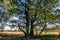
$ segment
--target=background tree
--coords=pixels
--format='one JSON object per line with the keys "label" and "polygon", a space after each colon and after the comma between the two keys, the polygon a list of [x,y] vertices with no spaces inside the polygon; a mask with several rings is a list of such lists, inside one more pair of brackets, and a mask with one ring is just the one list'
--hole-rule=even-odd
{"label": "background tree", "polygon": [[[45,24],[50,22],[52,18],[55,19],[56,15],[51,14],[52,12],[52,8],[56,6],[57,4],[57,0],[22,0],[24,1],[20,0],[4,0],[3,3],[3,5],[7,10],[10,16],[14,16],[12,15],[16,14],[14,15],[19,16],[19,20],[20,20],[17,25],[18,25],[19,29],[26,35],[28,36],[29,35],[33,36],[34,34],[34,28],[37,26],[42,26],[42,30],[39,31],[41,31],[40,34],[43,32],[46,26],[47,25]],[[22,25],[23,23],[24,25],[25,26]],[[48,17],[48,15],[49,15],[49,16]],[[51,18],[51,16],[52,16],[52,17]],[[42,20],[43,20],[43,21],[42,22]]]}

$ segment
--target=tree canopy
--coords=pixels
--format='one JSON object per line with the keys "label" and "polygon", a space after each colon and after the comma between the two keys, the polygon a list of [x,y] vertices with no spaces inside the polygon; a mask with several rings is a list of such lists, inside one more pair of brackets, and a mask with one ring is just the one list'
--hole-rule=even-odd
{"label": "tree canopy", "polygon": [[[16,22],[18,27],[25,35],[29,35],[33,36],[34,34],[34,28],[38,26],[43,28],[41,29],[43,30],[39,30],[41,31],[40,34],[42,33],[46,26],[46,23],[50,23],[54,21],[52,20],[56,20],[57,15],[53,14],[52,13],[53,8],[57,6],[58,5],[57,1],[58,2],[57,0],[0,0],[1,4],[0,2],[0,6],[4,7],[5,9],[6,7],[6,12],[2,12],[4,13],[4,17],[10,19],[11,16],[16,15],[14,16],[19,16],[18,19],[19,17],[19,21],[17,20],[19,22],[13,21],[11,22]],[[6,16],[10,15],[9,16],[9,17]],[[4,20],[5,20],[5,19],[4,18]]]}

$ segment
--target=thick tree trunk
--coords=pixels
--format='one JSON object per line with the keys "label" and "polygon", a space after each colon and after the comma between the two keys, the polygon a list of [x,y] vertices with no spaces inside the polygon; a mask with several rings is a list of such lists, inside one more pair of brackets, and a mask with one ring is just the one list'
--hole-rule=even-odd
{"label": "thick tree trunk", "polygon": [[28,36],[29,34],[29,20],[30,19],[26,18],[27,23],[26,24],[26,30]]}
{"label": "thick tree trunk", "polygon": [[26,30],[28,36],[29,33],[29,9],[26,4],[25,14],[26,16]]}
{"label": "thick tree trunk", "polygon": [[30,35],[33,36],[34,36],[34,34],[33,27],[34,29],[33,24],[33,20],[31,20],[31,24]]}
{"label": "thick tree trunk", "polygon": [[28,37],[29,33],[29,18],[30,20],[29,15],[29,10],[30,10],[28,6],[29,4],[29,0],[26,0],[25,10],[26,20],[26,30],[27,34],[26,34]]}

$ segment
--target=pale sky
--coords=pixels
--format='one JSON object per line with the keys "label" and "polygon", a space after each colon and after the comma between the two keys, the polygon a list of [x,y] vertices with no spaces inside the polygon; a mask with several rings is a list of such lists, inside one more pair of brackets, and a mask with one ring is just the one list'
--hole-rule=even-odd
{"label": "pale sky", "polygon": [[[60,24],[58,23],[54,23],[56,24],[47,24],[47,27],[53,27],[54,26],[55,28],[55,25],[59,25],[60,27]],[[14,20],[19,20],[17,16],[16,18],[15,16],[9,19],[11,20],[16,19]],[[10,27],[6,25],[5,26],[5,30],[10,30]],[[57,2],[59,2],[59,6],[55,8],[58,9],[56,8],[60,9],[60,0]],[[0,10],[3,12],[4,11],[2,7],[0,7]],[[20,1],[25,3],[25,0]],[[8,21],[7,24],[9,24]],[[13,31],[14,29],[14,28],[12,29]],[[24,15],[23,14],[23,16],[24,16]],[[15,28],[15,29],[16,29],[17,28]]]}

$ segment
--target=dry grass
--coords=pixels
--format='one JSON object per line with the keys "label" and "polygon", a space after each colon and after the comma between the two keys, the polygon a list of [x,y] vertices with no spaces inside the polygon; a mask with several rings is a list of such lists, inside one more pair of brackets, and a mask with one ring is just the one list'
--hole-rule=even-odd
{"label": "dry grass", "polygon": [[[45,32],[46,31],[42,32],[42,35],[50,34],[54,34],[59,35],[60,33],[59,31],[51,31]],[[35,34],[39,34],[40,32],[41,31],[36,31],[38,32],[34,31]]]}
{"label": "dry grass", "polygon": [[[38,39],[35,38],[31,39],[27,39],[23,38],[25,39],[21,38],[20,37],[19,35],[24,35],[24,33],[22,32],[0,32],[0,40],[2,39],[5,40],[36,40],[34,39],[39,40],[40,40],[40,39],[41,38],[36,38]],[[45,34],[43,35],[50,34],[57,34],[58,36],[59,32],[43,32],[42,35]],[[41,40],[44,40],[43,39],[45,40],[56,40],[56,38],[54,39],[55,38],[50,39],[48,36],[48,39],[45,39],[44,38],[42,39]],[[11,34],[19,34],[17,35],[19,36],[14,35],[10,35]],[[35,34],[37,33],[35,32],[34,32]],[[6,34],[10,34],[8,35]],[[38,32],[39,34],[39,31]],[[60,39],[59,38],[59,40],[60,40]]]}
{"label": "dry grass", "polygon": [[[0,32],[0,33],[5,34],[17,34],[24,35],[24,33],[22,32]],[[51,34],[55,34],[59,35],[60,33],[60,32],[43,32],[42,35]],[[36,34],[36,32],[35,30],[34,34]],[[38,34],[39,34],[39,30],[37,33]]]}
{"label": "dry grass", "polygon": [[12,34],[25,34],[22,32],[0,32],[1,33]]}
{"label": "dry grass", "polygon": [[60,33],[60,32],[44,32],[41,34],[54,34],[59,35]]}

